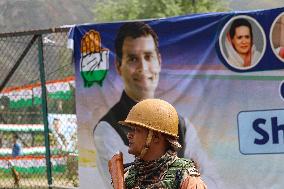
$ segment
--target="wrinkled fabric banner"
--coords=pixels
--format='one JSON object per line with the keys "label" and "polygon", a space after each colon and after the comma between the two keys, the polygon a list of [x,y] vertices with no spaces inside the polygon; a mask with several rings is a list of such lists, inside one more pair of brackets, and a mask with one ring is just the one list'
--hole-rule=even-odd
{"label": "wrinkled fabric banner", "polygon": [[[159,50],[161,62],[158,85],[155,91],[155,97],[163,99],[174,105],[180,115],[186,120],[185,150],[184,157],[196,159],[200,167],[201,175],[209,188],[229,188],[233,189],[248,188],[265,188],[282,189],[284,185],[283,174],[284,166],[283,162],[284,144],[284,49],[284,8],[267,10],[242,12],[199,14],[153,20],[143,21],[152,27],[159,37]],[[115,63],[116,58],[114,42],[119,29],[125,22],[90,24],[74,26],[70,31],[69,40],[73,46],[74,58],[76,70],[76,107],[78,123],[79,147],[79,166],[80,188],[109,188],[111,182],[105,162],[119,149],[119,145],[127,146],[111,126],[111,122],[106,120],[110,117],[102,119],[116,103],[120,101],[126,82],[116,70]],[[249,29],[245,26],[237,27],[234,35],[231,31],[237,19],[250,24],[251,32],[239,35],[237,30],[242,28]],[[239,41],[243,38],[251,38],[250,45]],[[131,157],[124,151],[125,159],[131,162]],[[245,49],[249,49],[249,53],[244,53]],[[113,145],[105,144],[110,141]]]}

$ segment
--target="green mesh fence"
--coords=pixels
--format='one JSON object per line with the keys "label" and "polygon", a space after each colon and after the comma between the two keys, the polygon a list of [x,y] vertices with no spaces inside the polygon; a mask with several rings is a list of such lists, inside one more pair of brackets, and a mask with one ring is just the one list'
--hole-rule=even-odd
{"label": "green mesh fence", "polygon": [[67,36],[68,28],[56,28],[56,29],[8,33],[0,34],[0,143],[0,188],[74,188],[78,187],[78,168],[77,123],[75,113],[75,84],[71,50],[67,49]]}

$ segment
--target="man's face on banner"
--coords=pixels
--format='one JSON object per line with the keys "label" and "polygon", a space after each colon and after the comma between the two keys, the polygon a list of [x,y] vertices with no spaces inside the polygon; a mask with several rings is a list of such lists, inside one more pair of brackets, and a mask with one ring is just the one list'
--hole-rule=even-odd
{"label": "man's face on banner", "polygon": [[149,35],[147,36],[143,36],[136,38],[126,37],[123,43],[122,52],[122,56],[121,65],[117,68],[120,76],[121,76],[124,83],[126,93],[135,100],[141,100],[147,98],[153,98],[155,90],[158,84],[159,78],[159,73],[161,69],[161,61],[160,54],[156,50],[154,41],[153,36]]}
{"label": "man's face on banner", "polygon": [[252,44],[251,43],[252,40],[251,39],[250,31],[249,27],[245,26],[240,26],[235,29],[235,34],[232,40],[233,45],[236,50],[239,54],[246,54],[248,53],[250,49]]}

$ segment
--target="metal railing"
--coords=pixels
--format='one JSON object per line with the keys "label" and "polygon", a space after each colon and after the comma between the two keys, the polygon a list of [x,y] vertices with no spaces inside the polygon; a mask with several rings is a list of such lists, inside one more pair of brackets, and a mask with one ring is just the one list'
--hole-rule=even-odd
{"label": "metal railing", "polygon": [[75,112],[75,90],[74,71],[72,63],[72,53],[70,49],[67,49],[67,34],[70,28],[56,28],[53,29],[7,33],[0,34],[0,176],[1,180],[0,184],[0,188],[73,188],[78,186],[78,158],[77,135],[77,128]]}

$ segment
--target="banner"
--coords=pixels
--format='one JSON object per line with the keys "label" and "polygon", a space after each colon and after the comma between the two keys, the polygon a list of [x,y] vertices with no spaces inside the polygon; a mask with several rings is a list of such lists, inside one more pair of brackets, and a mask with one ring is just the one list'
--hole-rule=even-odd
{"label": "banner", "polygon": [[[41,104],[41,96],[42,91],[40,83],[33,83],[35,84],[31,84],[22,86],[16,86],[5,88],[1,94],[0,92],[0,99],[3,97],[8,97],[9,101],[9,107],[13,109],[25,108],[27,107],[36,106]],[[74,78],[75,77],[71,76],[60,80],[56,80],[48,81],[46,83],[47,93],[49,98],[53,99],[62,100],[69,100],[72,96],[72,92],[70,86],[74,86]]]}
{"label": "banner", "polygon": [[[6,173],[11,173],[11,167],[15,167],[15,169],[21,173],[28,174],[37,174],[42,173],[42,174],[46,173],[46,160],[44,156],[34,156],[30,155],[32,156],[20,156],[16,158],[12,157],[6,157],[0,158],[0,168],[1,172]],[[52,171],[55,173],[61,173],[65,171],[67,162],[67,157],[63,156],[56,156],[51,158],[52,165]]]}
{"label": "banner", "polygon": [[144,33],[140,31],[146,26],[140,21],[135,23],[138,29],[128,30],[129,27],[134,27],[132,22],[124,22],[80,25],[72,28],[69,35],[71,45],[74,51],[74,58],[76,70],[76,108],[78,121],[79,149],[79,166],[80,188],[87,188],[91,185],[97,188],[111,188],[111,181],[108,171],[107,162],[118,149],[124,153],[124,163],[133,162],[133,157],[127,153],[128,141],[126,135],[117,122],[124,119],[133,105],[143,98],[159,98],[167,101],[174,105],[178,112],[186,131],[182,137],[184,144],[184,157],[193,159],[197,162],[202,177],[209,189],[220,188],[238,189],[243,188],[265,188],[282,189],[284,184],[282,177],[284,166],[282,162],[284,149],[284,8],[277,9],[242,12],[195,14],[177,17],[144,21],[151,29]]}

